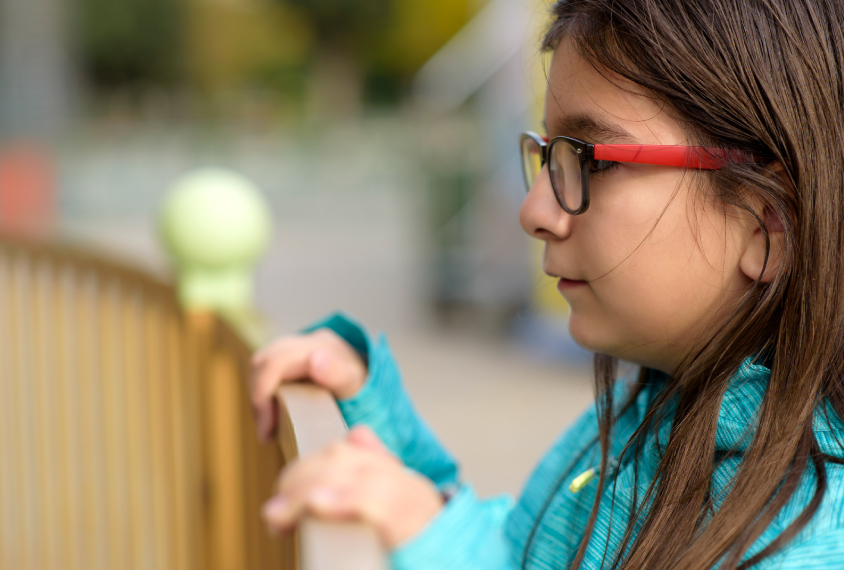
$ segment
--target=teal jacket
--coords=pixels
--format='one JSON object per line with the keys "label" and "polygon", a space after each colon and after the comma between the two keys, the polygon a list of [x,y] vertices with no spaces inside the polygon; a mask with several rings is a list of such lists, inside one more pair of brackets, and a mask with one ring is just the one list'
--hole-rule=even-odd
{"label": "teal jacket", "polygon": [[[570,483],[580,474],[598,465],[600,458],[596,409],[590,408],[563,433],[532,474],[518,503],[507,497],[480,500],[470,485],[459,480],[457,465],[415,411],[401,383],[400,374],[384,336],[374,338],[347,316],[336,314],[310,328],[329,327],[348,341],[368,362],[369,374],[365,386],[354,398],[338,402],[348,425],[367,424],[406,465],[430,478],[439,488],[457,490],[453,497],[423,531],[392,552],[389,560],[394,570],[470,570],[565,569],[571,565],[596,495],[596,479],[577,492],[570,491]],[[827,464],[828,488],[822,504],[811,522],[785,547],[753,568],[775,570],[844,568],[844,466]],[[746,362],[734,377],[722,403],[716,435],[716,448],[723,451],[745,448],[771,372],[767,368]],[[621,462],[618,467],[613,499],[613,485],[607,485],[583,565],[583,569],[609,568],[626,529],[634,481],[633,462]],[[748,552],[746,558],[760,551],[786,528],[808,504],[815,490],[815,472],[809,467],[797,493]],[[649,386],[640,393],[636,402],[618,421],[612,439],[611,456],[618,455],[640,422],[658,387]],[[815,413],[815,434],[824,453],[844,457],[844,425],[831,413],[831,426],[822,413]],[[653,477],[658,461],[658,443],[667,441],[667,432],[649,438],[638,466],[639,498]],[[728,485],[738,466],[738,456],[721,462],[713,479],[714,496]]]}

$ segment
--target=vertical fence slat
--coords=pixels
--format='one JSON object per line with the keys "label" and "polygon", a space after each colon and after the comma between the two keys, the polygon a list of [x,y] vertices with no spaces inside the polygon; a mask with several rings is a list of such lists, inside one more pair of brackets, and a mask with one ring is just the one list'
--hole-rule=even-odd
{"label": "vertical fence slat", "polygon": [[[244,452],[242,462],[244,473],[244,483],[241,490],[245,507],[245,528],[248,545],[247,550],[249,567],[257,569],[261,568],[262,543],[265,539],[266,533],[261,532],[261,522],[259,516],[260,511],[258,506],[261,502],[261,496],[272,489],[258,487],[258,441],[255,434],[254,421],[252,417],[242,413],[238,427]],[[232,380],[236,385],[239,380],[248,377],[244,361],[241,357],[235,359],[235,374]],[[245,397],[246,392],[245,386],[241,386],[237,393],[238,407],[242,409],[247,409],[249,405]]]}
{"label": "vertical fence slat", "polygon": [[70,368],[71,322],[69,315],[72,306],[73,276],[71,268],[59,263],[54,266],[52,295],[53,299],[52,323],[55,348],[55,397],[58,403],[56,414],[56,434],[59,481],[57,485],[59,496],[57,504],[57,518],[61,531],[61,555],[64,569],[73,570],[81,567],[77,565],[79,554],[78,542],[73,534],[74,522],[74,508],[73,501],[78,479],[74,476],[78,473],[73,469],[75,441],[72,423],[74,419],[74,395],[76,391],[72,383],[73,375]]}
{"label": "vertical fence slat", "polygon": [[[209,505],[211,494],[206,462],[205,448],[208,436],[203,430],[205,386],[205,367],[207,363],[207,329],[205,315],[183,314],[180,319],[180,328],[184,335],[184,359],[183,378],[181,396],[186,404],[183,409],[185,434],[188,450],[186,461],[188,485],[192,485],[200,493],[191,495],[191,500],[188,505],[191,524],[191,539],[195,549],[194,567],[204,570],[213,570],[215,566],[214,554],[210,545],[213,535],[210,529]],[[189,401],[199,405],[188,405]],[[195,522],[202,521],[201,525]]]}
{"label": "vertical fence slat", "polygon": [[12,360],[14,356],[12,318],[11,262],[9,254],[5,248],[0,247],[0,314],[4,315],[4,321],[0,329],[0,390],[4,396],[0,400],[0,457],[8,459],[0,461],[0,570],[8,570],[20,566],[15,558],[17,546],[16,540],[15,501],[16,490],[14,485],[17,479],[15,472],[18,458],[17,454],[16,429],[14,422],[14,406],[15,374]]}
{"label": "vertical fence slat", "polygon": [[63,349],[61,367],[63,397],[63,460],[67,467],[64,486],[65,492],[64,502],[66,515],[64,531],[67,535],[70,548],[67,562],[69,567],[78,570],[90,567],[90,548],[88,542],[84,497],[85,483],[83,440],[83,417],[80,374],[84,336],[81,330],[78,313],[85,296],[80,272],[69,264],[63,271],[61,286],[62,308],[60,324]]}
{"label": "vertical fence slat", "polygon": [[123,377],[125,382],[128,402],[126,420],[128,430],[127,439],[130,504],[133,515],[132,526],[132,549],[136,556],[136,569],[147,570],[153,563],[149,550],[154,547],[150,542],[150,507],[146,490],[147,482],[145,478],[147,455],[144,451],[147,447],[147,435],[144,420],[146,406],[143,383],[142,340],[142,329],[137,292],[133,289],[121,297],[122,329],[121,339],[123,344]]}
{"label": "vertical fence slat", "polygon": [[32,407],[33,398],[32,391],[33,386],[31,332],[32,305],[31,292],[31,260],[26,256],[19,255],[14,258],[12,270],[12,306],[10,312],[12,327],[14,354],[14,377],[19,379],[17,389],[13,390],[16,409],[13,414],[13,420],[17,426],[19,472],[22,483],[18,499],[20,535],[18,546],[20,550],[19,559],[23,569],[35,569],[42,565],[41,554],[44,546],[39,542],[40,535],[38,531],[36,488],[37,473],[34,465],[36,448],[34,411]]}
{"label": "vertical fence slat", "polygon": [[243,455],[239,433],[240,423],[239,411],[236,405],[239,396],[233,383],[234,369],[231,356],[213,350],[208,363],[209,368],[204,389],[206,396],[208,420],[205,424],[207,439],[208,472],[211,480],[211,497],[213,508],[211,515],[212,532],[216,536],[213,545],[215,570],[235,570],[246,567],[248,563],[245,557],[244,519],[240,491],[245,483],[240,465]]}
{"label": "vertical fence slat", "polygon": [[35,440],[37,451],[35,455],[39,486],[35,493],[38,506],[38,531],[43,538],[41,567],[47,570],[58,570],[62,565],[59,542],[61,532],[59,524],[60,478],[58,451],[55,438],[58,410],[61,404],[55,389],[55,344],[51,342],[52,324],[50,316],[53,312],[52,300],[50,293],[53,283],[53,268],[43,259],[36,258],[31,269],[32,319],[33,414],[34,428],[37,434]]}
{"label": "vertical fence slat", "polygon": [[75,328],[78,332],[78,373],[77,384],[80,396],[81,441],[82,489],[84,528],[84,545],[83,558],[88,568],[106,570],[109,566],[110,555],[108,539],[106,493],[104,493],[106,476],[102,453],[105,442],[104,431],[105,427],[98,355],[101,338],[96,317],[97,298],[101,291],[101,283],[96,274],[90,271],[82,271],[80,275],[79,297],[77,301]]}
{"label": "vertical fence slat", "polygon": [[129,502],[129,489],[128,455],[131,451],[126,446],[127,431],[125,421],[128,406],[124,378],[122,374],[122,364],[125,357],[118,339],[120,332],[119,312],[123,289],[115,279],[105,282],[98,300],[98,323],[101,341],[100,346],[101,383],[106,426],[104,453],[107,472],[107,483],[108,521],[110,549],[110,567],[131,570],[137,557],[131,541],[132,514]]}
{"label": "vertical fence slat", "polygon": [[266,570],[277,570],[283,568],[295,568],[296,554],[294,539],[291,535],[280,540],[268,538],[259,514],[262,503],[270,497],[276,479],[282,466],[281,454],[276,446],[259,442],[256,436],[253,417],[241,411],[250,409],[247,383],[251,373],[251,351],[227,324],[220,323],[214,350],[231,358],[232,370],[228,381],[237,394],[235,409],[240,410],[238,434],[242,451],[241,460],[244,483],[241,488],[241,497],[247,545],[246,549],[250,568]]}
{"label": "vertical fence slat", "polygon": [[200,463],[190,457],[197,452],[188,443],[188,435],[190,431],[187,426],[191,419],[187,411],[185,391],[190,376],[186,373],[186,360],[187,344],[183,338],[184,330],[179,315],[170,313],[166,317],[165,356],[166,361],[165,382],[169,407],[161,413],[167,413],[172,421],[171,425],[172,435],[171,457],[173,468],[173,485],[170,497],[173,507],[172,511],[174,532],[173,538],[175,551],[174,568],[196,568],[196,563],[199,557],[196,525],[192,524],[191,515],[194,510],[200,512],[201,504],[195,504],[191,497],[202,495],[196,492],[196,486],[202,485],[200,480],[194,481],[191,475],[192,471],[191,466]]}
{"label": "vertical fence slat", "polygon": [[165,333],[158,301],[145,292],[142,307],[144,326],[146,362],[147,375],[145,379],[149,406],[146,420],[150,427],[150,447],[151,457],[149,465],[152,471],[150,480],[152,497],[153,523],[156,544],[155,559],[155,569],[170,567],[168,560],[172,561],[170,538],[173,533],[171,511],[168,489],[172,486],[173,471],[170,451],[172,428],[164,384],[166,375],[163,354],[162,338]]}

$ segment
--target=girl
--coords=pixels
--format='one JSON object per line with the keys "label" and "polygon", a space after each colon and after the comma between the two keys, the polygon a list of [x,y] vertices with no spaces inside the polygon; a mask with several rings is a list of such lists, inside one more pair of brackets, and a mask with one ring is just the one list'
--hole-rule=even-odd
{"label": "girl", "polygon": [[[545,102],[546,137],[524,134],[521,145],[530,189],[519,214],[524,231],[545,243],[544,268],[571,306],[570,331],[576,341],[596,353],[597,404],[567,430],[537,468],[515,506],[503,498],[481,502],[457,476],[455,464],[416,415],[405,394],[384,338],[373,339],[351,320],[337,314],[300,336],[279,340],[257,355],[253,393],[262,435],[268,436],[275,425],[270,397],[279,382],[308,377],[334,392],[349,426],[358,426],[345,441],[288,469],[263,514],[273,529],[288,531],[305,512],[329,519],[359,518],[376,527],[396,569],[480,569],[552,568],[703,569],[844,567],[844,382],[844,111],[844,3],[837,0],[559,0],[543,47],[552,53]],[[615,380],[616,358],[640,365],[635,382]]]}

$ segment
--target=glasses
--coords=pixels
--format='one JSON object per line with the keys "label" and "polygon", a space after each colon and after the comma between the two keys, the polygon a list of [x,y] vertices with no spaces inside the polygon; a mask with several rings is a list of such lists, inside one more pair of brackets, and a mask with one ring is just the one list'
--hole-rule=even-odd
{"label": "glasses", "polygon": [[556,198],[563,210],[572,215],[582,214],[587,210],[590,200],[589,184],[591,175],[606,169],[614,163],[636,163],[708,170],[717,170],[732,162],[754,162],[755,158],[739,151],[696,146],[617,144],[590,144],[573,138],[561,136],[549,140],[533,132],[525,132],[519,137],[523,171],[528,192],[543,168],[548,163],[551,183]]}

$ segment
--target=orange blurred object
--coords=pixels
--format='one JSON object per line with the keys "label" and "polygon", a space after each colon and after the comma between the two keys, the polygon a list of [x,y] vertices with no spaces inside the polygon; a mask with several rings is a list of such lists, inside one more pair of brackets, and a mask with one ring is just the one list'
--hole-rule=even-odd
{"label": "orange blurred object", "polygon": [[54,161],[50,152],[39,146],[27,144],[16,144],[9,146],[0,147],[0,231],[11,234],[35,237],[49,234],[53,226],[56,208],[55,173]]}

